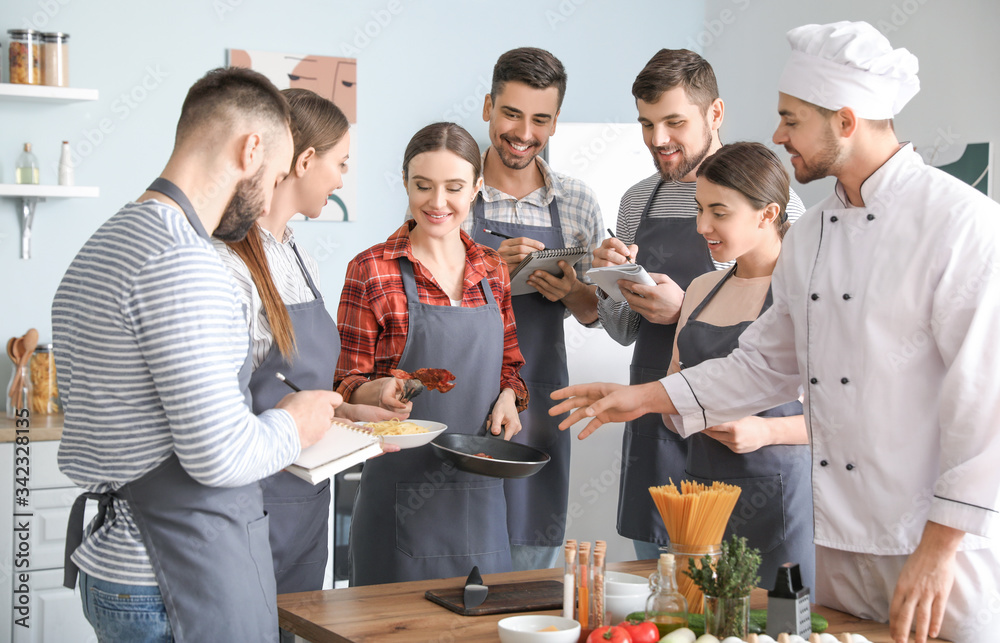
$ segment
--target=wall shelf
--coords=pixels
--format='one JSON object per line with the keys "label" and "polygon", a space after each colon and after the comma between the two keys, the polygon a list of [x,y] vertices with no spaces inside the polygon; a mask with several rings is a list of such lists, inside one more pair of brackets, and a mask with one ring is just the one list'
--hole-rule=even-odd
{"label": "wall shelf", "polygon": [[0,184],[0,197],[35,198],[64,198],[99,197],[99,188],[88,186],[35,185],[13,184]]}
{"label": "wall shelf", "polygon": [[91,198],[99,196],[99,188],[90,186],[31,185],[15,184],[0,184],[0,197],[17,198],[21,199],[21,259],[30,259],[30,250],[31,234],[35,211],[38,201],[44,201],[48,198],[79,198],[84,197]]}
{"label": "wall shelf", "polygon": [[83,101],[94,101],[99,99],[99,91],[95,89],[90,89],[7,83],[0,83],[0,98],[28,101],[60,101],[64,102]]}

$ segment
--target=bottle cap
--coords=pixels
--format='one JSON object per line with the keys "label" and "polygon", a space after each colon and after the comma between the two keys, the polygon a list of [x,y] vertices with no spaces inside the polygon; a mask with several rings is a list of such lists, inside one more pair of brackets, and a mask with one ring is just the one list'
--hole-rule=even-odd
{"label": "bottle cap", "polygon": [[23,148],[25,152],[31,152],[31,143],[25,143]]}

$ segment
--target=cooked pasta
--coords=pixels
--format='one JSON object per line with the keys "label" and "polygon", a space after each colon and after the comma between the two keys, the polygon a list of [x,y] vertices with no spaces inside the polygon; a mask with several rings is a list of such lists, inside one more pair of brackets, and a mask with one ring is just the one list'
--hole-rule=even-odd
{"label": "cooked pasta", "polygon": [[429,432],[426,428],[412,422],[405,421],[401,421],[395,419],[378,422],[371,422],[366,424],[372,429],[374,435],[381,436],[410,435]]}
{"label": "cooked pasta", "polygon": [[669,484],[649,489],[675,550],[678,566],[678,586],[687,599],[690,613],[703,613],[702,592],[683,571],[687,569],[688,551],[696,560],[702,557],[698,553],[720,545],[729,519],[741,492],[740,487],[716,481],[710,486],[692,481],[681,481],[680,491],[671,479]]}

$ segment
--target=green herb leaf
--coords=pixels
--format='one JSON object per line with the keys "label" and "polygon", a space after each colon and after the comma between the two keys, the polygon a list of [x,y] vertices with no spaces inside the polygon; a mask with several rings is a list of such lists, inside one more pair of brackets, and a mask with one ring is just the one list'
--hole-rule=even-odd
{"label": "green herb leaf", "polygon": [[683,570],[702,591],[705,595],[723,598],[737,598],[748,595],[761,579],[757,574],[761,561],[760,550],[749,546],[746,538],[734,536],[721,544],[721,554],[717,563],[713,563],[712,557],[707,554],[697,562],[693,557],[688,559],[689,570]]}

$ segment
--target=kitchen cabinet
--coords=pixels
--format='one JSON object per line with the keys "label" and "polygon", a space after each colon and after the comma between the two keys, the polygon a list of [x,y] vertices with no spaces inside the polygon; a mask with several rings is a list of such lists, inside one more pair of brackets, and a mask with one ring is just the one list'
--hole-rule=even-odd
{"label": "kitchen cabinet", "polygon": [[[40,201],[44,201],[48,198],[66,198],[95,197],[99,196],[99,188],[95,187],[43,185],[0,184],[0,197],[20,198],[21,204],[21,259],[30,259],[31,235],[36,205]],[[99,96],[98,90],[77,88],[0,83],[0,100],[58,102],[89,101],[97,100]]]}
{"label": "kitchen cabinet", "polygon": [[[28,506],[15,505],[17,499],[25,494],[15,492],[16,456],[13,420],[0,419],[0,550],[0,606],[0,640],[9,640],[15,643],[96,643],[97,638],[83,614],[78,590],[63,587],[63,553],[68,515],[73,502],[81,490],[58,470],[57,455],[62,416],[32,416],[29,434]],[[26,596],[29,628],[14,624],[19,615],[12,608],[20,604],[20,596]],[[15,567],[16,553],[27,547],[28,567]],[[24,546],[19,546],[18,520],[29,522]],[[21,573],[29,574],[26,593],[16,591]],[[86,523],[93,517],[94,510],[89,510],[85,518]],[[32,514],[24,517],[15,514]]]}

